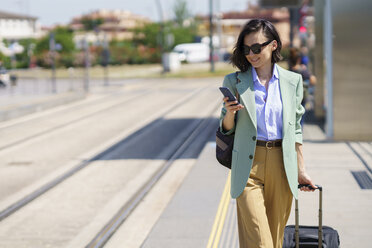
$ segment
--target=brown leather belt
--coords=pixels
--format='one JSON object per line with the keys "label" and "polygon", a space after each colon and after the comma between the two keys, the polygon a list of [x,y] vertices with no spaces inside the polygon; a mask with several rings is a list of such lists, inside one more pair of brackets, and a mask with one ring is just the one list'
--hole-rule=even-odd
{"label": "brown leather belt", "polygon": [[256,142],[258,146],[262,146],[268,148],[277,147],[281,147],[282,145],[282,140],[268,141],[257,140],[257,142]]}

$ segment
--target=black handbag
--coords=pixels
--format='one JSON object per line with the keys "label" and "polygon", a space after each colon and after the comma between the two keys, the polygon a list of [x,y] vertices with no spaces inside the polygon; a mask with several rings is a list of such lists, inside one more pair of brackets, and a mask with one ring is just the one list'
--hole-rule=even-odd
{"label": "black handbag", "polygon": [[216,157],[219,163],[228,168],[231,169],[232,152],[234,143],[234,134],[229,135],[225,135],[221,133],[219,126],[216,132]]}
{"label": "black handbag", "polygon": [[[235,137],[234,133],[229,135],[225,135],[221,132],[220,127],[218,127],[216,133],[216,157],[219,163],[228,168],[231,169],[232,156],[232,152],[234,144],[234,137]],[[238,76],[238,72],[236,72],[237,84],[240,81],[237,76]],[[235,116],[235,121],[236,123],[236,118],[237,114]],[[238,102],[239,100],[239,94],[238,96]]]}

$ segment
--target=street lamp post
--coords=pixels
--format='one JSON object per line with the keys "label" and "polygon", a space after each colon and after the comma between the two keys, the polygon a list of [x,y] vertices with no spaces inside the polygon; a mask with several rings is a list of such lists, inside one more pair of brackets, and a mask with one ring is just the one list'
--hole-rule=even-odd
{"label": "street lamp post", "polygon": [[27,49],[28,60],[29,66],[27,67],[31,68],[32,66],[32,62],[33,50],[34,50],[36,45],[34,44],[36,43],[33,43],[29,44],[29,45]]}
{"label": "street lamp post", "polygon": [[89,80],[90,82],[89,75],[90,62],[89,55],[89,45],[86,37],[84,38],[84,42],[85,60],[85,69],[84,86],[85,92],[88,92],[89,90]]}
{"label": "street lamp post", "polygon": [[211,68],[210,66],[210,71],[213,72],[215,71],[214,60],[213,56],[214,52],[213,45],[213,0],[211,0],[209,1],[210,13],[209,19],[210,31],[210,62]]}
{"label": "street lamp post", "polygon": [[55,60],[55,36],[54,32],[52,32],[50,33],[49,48],[51,56],[51,60],[52,74],[52,93],[56,93],[56,77]]}
{"label": "street lamp post", "polygon": [[160,37],[159,41],[160,45],[160,49],[162,61],[163,67],[162,73],[165,73],[164,62],[163,62],[164,44],[164,15],[162,9],[161,3],[160,0],[156,0],[156,2],[157,6],[161,21],[160,24]]}
{"label": "street lamp post", "polygon": [[107,86],[109,85],[108,70],[109,57],[110,55],[108,45],[107,36],[105,32],[104,36],[103,47],[103,57],[104,75],[104,85]]}

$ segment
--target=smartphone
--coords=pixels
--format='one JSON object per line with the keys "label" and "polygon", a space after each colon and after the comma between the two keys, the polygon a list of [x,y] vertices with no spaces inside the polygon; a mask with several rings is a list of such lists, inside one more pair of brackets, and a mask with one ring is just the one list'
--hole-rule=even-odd
{"label": "smartphone", "polygon": [[[233,94],[229,89],[230,88],[224,87],[219,87],[220,90],[224,96],[224,97],[228,97],[229,98],[228,101],[237,101],[236,97]],[[235,104],[233,105],[238,105],[239,103]]]}

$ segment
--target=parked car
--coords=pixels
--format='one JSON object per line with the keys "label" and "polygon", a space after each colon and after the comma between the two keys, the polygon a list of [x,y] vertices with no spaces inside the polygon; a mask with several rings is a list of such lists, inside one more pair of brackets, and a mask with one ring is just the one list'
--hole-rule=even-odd
{"label": "parked car", "polygon": [[180,61],[184,61],[189,63],[202,62],[209,61],[210,52],[209,47],[207,44],[201,43],[184,43],[178,45],[174,47],[173,52],[178,53],[179,55],[179,59]]}

